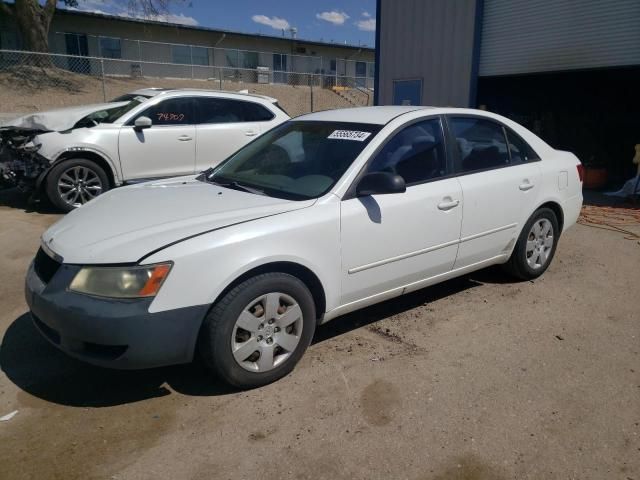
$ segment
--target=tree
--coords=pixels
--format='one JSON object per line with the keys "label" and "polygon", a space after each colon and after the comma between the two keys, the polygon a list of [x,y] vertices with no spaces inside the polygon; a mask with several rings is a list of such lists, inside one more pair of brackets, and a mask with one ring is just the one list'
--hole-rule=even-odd
{"label": "tree", "polygon": [[[48,52],[48,38],[49,28],[58,3],[73,7],[78,6],[78,0],[47,0],[42,4],[37,0],[15,0],[11,8],[4,0],[0,0],[0,13],[7,16],[14,18],[24,44],[25,50],[37,52]],[[155,17],[168,11],[169,0],[126,0],[130,11],[138,15],[149,17]]]}

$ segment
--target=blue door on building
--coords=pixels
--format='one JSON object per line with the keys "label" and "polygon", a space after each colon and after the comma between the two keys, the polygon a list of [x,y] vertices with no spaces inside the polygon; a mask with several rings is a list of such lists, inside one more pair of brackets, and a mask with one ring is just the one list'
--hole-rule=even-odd
{"label": "blue door on building", "polygon": [[416,80],[397,80],[393,81],[393,105],[421,105],[422,89],[422,82],[421,78]]}

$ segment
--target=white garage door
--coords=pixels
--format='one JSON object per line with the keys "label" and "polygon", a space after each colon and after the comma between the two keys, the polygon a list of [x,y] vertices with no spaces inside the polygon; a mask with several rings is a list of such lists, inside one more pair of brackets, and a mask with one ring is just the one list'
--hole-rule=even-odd
{"label": "white garage door", "polygon": [[486,76],[618,66],[640,65],[640,0],[484,0],[484,7],[479,75]]}

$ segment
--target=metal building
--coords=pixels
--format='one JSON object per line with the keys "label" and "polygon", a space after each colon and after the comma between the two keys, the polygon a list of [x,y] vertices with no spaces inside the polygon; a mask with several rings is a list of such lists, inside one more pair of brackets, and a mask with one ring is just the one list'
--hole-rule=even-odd
{"label": "metal building", "polygon": [[612,178],[623,178],[632,173],[633,146],[640,141],[640,0],[378,0],[376,98],[378,104],[414,104],[482,107],[509,116],[529,127],[557,148],[571,149],[586,163],[606,166]]}

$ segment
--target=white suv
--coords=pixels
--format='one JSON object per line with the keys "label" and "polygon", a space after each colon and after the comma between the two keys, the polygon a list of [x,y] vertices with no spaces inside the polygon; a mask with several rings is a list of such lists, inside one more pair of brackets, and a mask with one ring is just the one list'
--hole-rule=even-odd
{"label": "white suv", "polygon": [[[40,175],[40,186],[50,201],[59,208],[67,212],[83,204],[113,187],[150,179],[196,173],[216,165],[260,134],[290,118],[278,105],[276,99],[257,95],[201,90],[169,90],[156,92],[152,97],[138,96],[126,102],[105,104],[103,108],[88,114],[78,107],[79,118],[74,118],[74,109],[58,112],[56,130],[40,134],[33,139],[34,145],[39,146],[37,154],[48,161],[45,172]],[[47,120],[47,113],[37,114],[38,120]]]}

